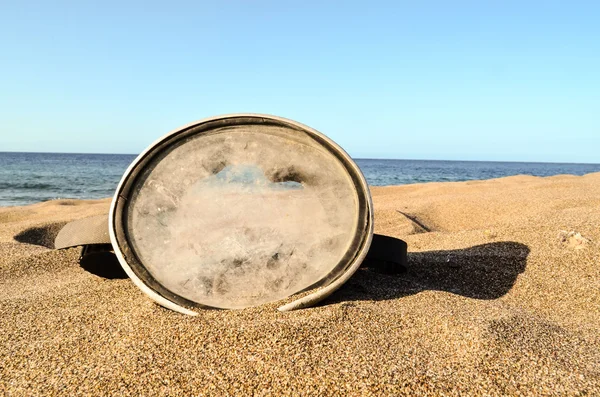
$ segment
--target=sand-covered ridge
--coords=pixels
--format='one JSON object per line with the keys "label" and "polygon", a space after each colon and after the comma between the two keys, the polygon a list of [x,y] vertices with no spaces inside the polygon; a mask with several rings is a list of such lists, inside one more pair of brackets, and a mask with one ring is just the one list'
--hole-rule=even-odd
{"label": "sand-covered ridge", "polygon": [[66,221],[106,212],[110,200],[88,201],[59,200],[23,207],[0,207],[0,395],[352,395],[600,395],[600,172],[581,177],[559,176],[544,178],[521,176],[483,181],[372,188],[376,213],[376,232],[406,239],[409,246],[409,268],[401,275],[384,275],[362,268],[342,289],[318,307],[283,314],[275,310],[276,305],[237,311],[209,310],[193,318],[163,309],[153,303],[129,281],[109,255],[100,263],[78,263],[79,249],[49,250],[56,233]]}

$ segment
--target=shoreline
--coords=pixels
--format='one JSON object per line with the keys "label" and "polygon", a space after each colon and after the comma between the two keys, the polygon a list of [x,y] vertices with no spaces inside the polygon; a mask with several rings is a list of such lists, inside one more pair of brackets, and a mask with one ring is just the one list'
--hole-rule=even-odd
{"label": "shoreline", "polygon": [[[526,174],[521,174],[497,177],[498,178],[478,179],[472,179],[456,181],[446,181],[442,180],[438,181],[430,181],[409,183],[392,185],[369,185],[369,189],[392,188],[406,186],[433,184],[439,183],[446,184],[473,183],[497,180],[501,180],[505,178],[557,178],[586,177],[595,174],[600,174],[600,170],[596,172],[592,172],[581,175],[569,174],[559,174],[547,176],[538,176]],[[0,202],[0,210],[6,208],[15,208],[29,206],[43,203],[63,201],[67,202],[72,201],[87,201],[110,200],[114,197],[110,196],[95,198],[57,198],[20,205],[2,205]],[[575,163],[563,163],[566,164],[577,164]],[[564,164],[562,163],[554,163],[557,164]]]}

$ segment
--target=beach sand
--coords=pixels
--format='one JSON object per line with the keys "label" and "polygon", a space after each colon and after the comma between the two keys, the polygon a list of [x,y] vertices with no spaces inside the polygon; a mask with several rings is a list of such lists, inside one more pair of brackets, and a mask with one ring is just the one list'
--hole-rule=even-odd
{"label": "beach sand", "polygon": [[540,177],[520,176],[491,180],[372,188],[376,213],[376,232],[406,239],[409,247],[409,268],[401,275],[385,275],[363,268],[340,290],[318,307],[282,314],[272,305],[238,311],[208,310],[193,318],[158,307],[125,277],[113,258],[79,265],[79,249],[49,250],[57,230],[67,221],[108,211],[109,200],[88,201],[60,200],[21,207],[0,208],[0,395],[11,395],[371,395],[600,395],[600,175]]}

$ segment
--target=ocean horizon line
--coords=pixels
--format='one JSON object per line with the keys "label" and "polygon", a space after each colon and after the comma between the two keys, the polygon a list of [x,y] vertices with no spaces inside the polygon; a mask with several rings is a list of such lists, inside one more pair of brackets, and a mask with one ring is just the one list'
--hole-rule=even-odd
{"label": "ocean horizon line", "polygon": [[[455,162],[478,163],[503,163],[526,164],[546,164],[569,165],[600,165],[600,162],[580,162],[558,161],[536,161],[514,160],[469,160],[447,159],[406,158],[391,158],[387,157],[383,158],[371,157],[358,157],[352,156],[350,157],[356,160],[389,161],[411,161],[434,162]],[[140,154],[128,153],[118,153],[84,152],[66,152],[18,151],[0,151],[0,154],[39,154],[62,155],[87,155],[110,156],[132,156],[136,157]]]}

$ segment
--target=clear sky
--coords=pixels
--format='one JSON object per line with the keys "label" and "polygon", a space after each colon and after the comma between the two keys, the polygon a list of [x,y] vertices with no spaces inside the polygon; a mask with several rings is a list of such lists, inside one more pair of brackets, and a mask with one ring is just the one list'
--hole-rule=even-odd
{"label": "clear sky", "polygon": [[0,151],[138,153],[158,137],[182,125],[212,115],[242,112],[269,113],[298,120],[330,136],[355,157],[422,159],[537,161],[600,163],[600,1],[412,1],[408,2],[250,1],[201,2],[0,1]]}

